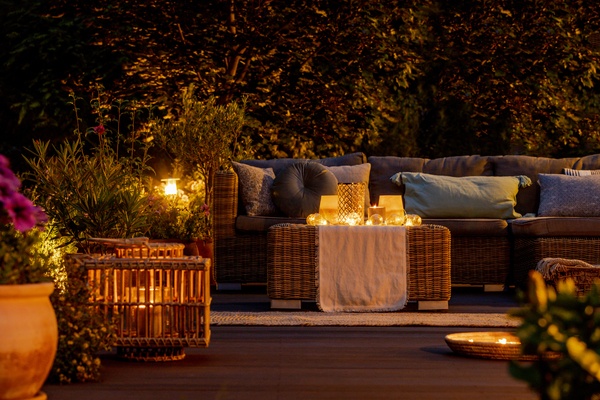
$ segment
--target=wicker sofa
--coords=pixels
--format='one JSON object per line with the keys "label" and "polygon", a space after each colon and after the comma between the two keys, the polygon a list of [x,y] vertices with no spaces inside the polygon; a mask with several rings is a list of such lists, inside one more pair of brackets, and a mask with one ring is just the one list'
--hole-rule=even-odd
{"label": "wicker sofa", "polygon": [[[565,169],[584,170],[600,170],[600,155],[559,159],[524,156],[460,156],[431,159],[406,157],[378,156],[367,157],[362,153],[354,153],[340,157],[316,160],[324,165],[354,165],[370,163],[369,196],[372,204],[377,203],[379,196],[389,194],[404,194],[405,188],[390,181],[391,176],[399,172],[413,172],[452,177],[525,175],[534,183],[518,191],[514,208],[522,217],[516,218],[470,218],[468,208],[462,218],[424,218],[423,223],[447,227],[451,233],[451,280],[453,285],[521,285],[525,283],[528,271],[534,269],[538,261],[546,257],[573,258],[600,265],[600,217],[584,215],[564,216],[537,216],[540,198],[539,174],[563,174]],[[247,216],[240,198],[240,182],[236,173],[232,171],[218,172],[215,179],[213,211],[215,251],[215,279],[220,287],[253,283],[265,284],[267,280],[267,235],[269,227],[283,223],[303,224],[305,219],[283,216]],[[273,168],[275,176],[290,165],[301,160],[292,159],[273,160],[246,160],[241,163],[261,168]]]}

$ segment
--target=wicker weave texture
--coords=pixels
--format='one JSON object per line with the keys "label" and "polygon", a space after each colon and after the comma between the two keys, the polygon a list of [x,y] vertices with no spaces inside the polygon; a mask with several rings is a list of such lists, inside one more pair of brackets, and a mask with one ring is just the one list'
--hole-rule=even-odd
{"label": "wicker weave texture", "polygon": [[215,175],[213,212],[214,236],[214,277],[217,283],[265,283],[267,279],[266,267],[267,237],[267,232],[253,232],[249,233],[235,232],[235,222],[238,211],[238,177],[233,171],[220,171]]}
{"label": "wicker weave texture", "polygon": [[537,265],[535,269],[541,272],[547,284],[552,285],[555,289],[558,285],[558,282],[570,279],[574,281],[577,293],[580,297],[590,291],[593,285],[600,284],[600,265],[593,265],[584,261],[575,259],[553,258],[543,258]]}
{"label": "wicker weave texture", "polygon": [[[270,227],[268,235],[268,280],[267,291],[269,298],[277,300],[316,300],[317,290],[316,276],[318,244],[318,228],[314,226],[290,224],[281,224]],[[449,229],[434,225],[424,225],[407,229],[408,253],[408,300],[413,301],[446,301],[450,299],[451,291],[450,262],[451,243]]]}
{"label": "wicker weave texture", "polygon": [[508,237],[452,236],[452,284],[471,284],[475,285],[490,284],[505,284],[508,278],[510,262],[510,243]]}
{"label": "wicker weave texture", "polygon": [[93,309],[115,324],[117,331],[115,346],[162,347],[206,347],[210,340],[210,260],[197,257],[185,257],[173,259],[154,259],[99,257],[84,255],[75,255],[67,259],[75,269],[85,268],[90,290],[90,304]]}
{"label": "wicker weave texture", "polygon": [[581,260],[590,264],[600,264],[600,237],[542,237],[538,238],[515,238],[514,263],[514,276],[515,284],[522,287],[526,286],[529,271],[534,270],[539,262],[545,258],[557,258]]}
{"label": "wicker weave texture", "polygon": [[423,225],[407,228],[408,252],[408,287],[409,301],[448,301],[451,296],[451,235],[449,230],[443,226],[433,225]]}
{"label": "wicker weave texture", "polygon": [[316,279],[317,257],[317,227],[308,225],[282,224],[270,228],[268,234],[267,278],[267,293],[270,299],[300,300],[315,300],[317,293]]}

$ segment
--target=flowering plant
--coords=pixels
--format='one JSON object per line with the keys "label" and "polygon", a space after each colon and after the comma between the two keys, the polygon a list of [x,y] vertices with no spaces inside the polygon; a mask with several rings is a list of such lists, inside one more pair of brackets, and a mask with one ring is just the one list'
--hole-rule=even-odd
{"label": "flowering plant", "polygon": [[148,196],[148,217],[150,229],[146,235],[153,239],[177,239],[190,241],[195,240],[205,240],[211,236],[210,207],[204,201],[204,191],[202,183],[192,179],[184,189],[178,189],[177,193],[172,195],[164,195],[163,188],[158,188]]}
{"label": "flowering plant", "polygon": [[40,233],[39,229],[47,220],[45,213],[20,192],[21,183],[11,169],[7,158],[0,154],[0,284],[18,284],[35,283],[50,280],[46,275],[46,262],[39,252]]}

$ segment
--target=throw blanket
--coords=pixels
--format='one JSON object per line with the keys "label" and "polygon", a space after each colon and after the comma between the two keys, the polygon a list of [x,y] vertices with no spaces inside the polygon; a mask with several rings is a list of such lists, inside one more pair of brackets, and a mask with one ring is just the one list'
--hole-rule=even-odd
{"label": "throw blanket", "polygon": [[536,266],[536,269],[546,280],[554,278],[555,270],[558,268],[570,267],[574,267],[597,268],[598,267],[581,260],[574,259],[554,258],[542,258]]}
{"label": "throw blanket", "polygon": [[326,312],[347,311],[354,312],[395,311],[403,308],[407,301],[406,228],[399,226],[319,226],[318,237],[318,290],[317,301],[321,310]]}

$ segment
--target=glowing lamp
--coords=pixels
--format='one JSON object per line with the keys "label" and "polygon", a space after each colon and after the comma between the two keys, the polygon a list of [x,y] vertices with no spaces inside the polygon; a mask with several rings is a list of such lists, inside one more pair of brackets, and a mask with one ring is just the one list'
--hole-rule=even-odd
{"label": "glowing lamp", "polygon": [[177,181],[180,179],[174,178],[170,178],[161,180],[165,182],[164,194],[167,195],[176,195],[177,193]]}

